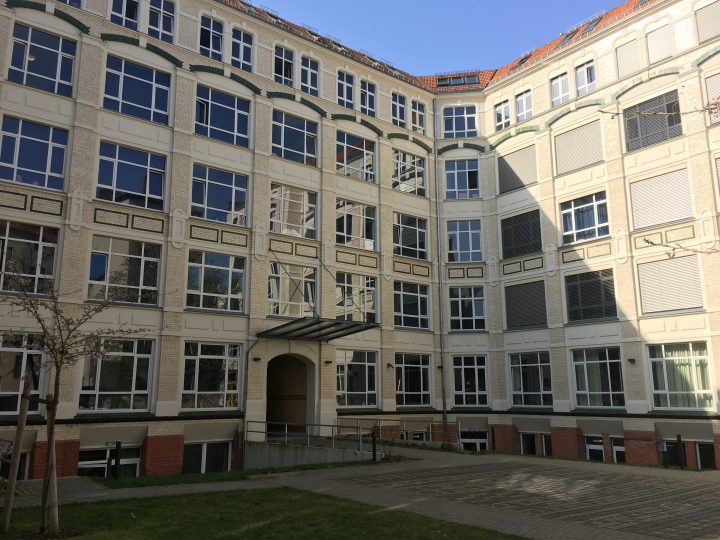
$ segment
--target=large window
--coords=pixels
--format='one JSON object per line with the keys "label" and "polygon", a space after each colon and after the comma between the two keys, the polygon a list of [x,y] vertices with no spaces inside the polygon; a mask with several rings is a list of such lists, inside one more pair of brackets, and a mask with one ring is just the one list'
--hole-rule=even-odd
{"label": "large window", "polygon": [[357,351],[337,349],[336,354],[336,376],[337,384],[336,388],[337,402],[339,407],[352,406],[377,406],[376,376],[377,370],[377,353],[368,351]]}
{"label": "large window", "polygon": [[429,299],[428,286],[414,283],[394,281],[394,326],[402,328],[416,328],[425,329],[429,328]]}
{"label": "large window", "polygon": [[502,155],[498,155],[497,160],[498,182],[499,193],[503,194],[517,189],[521,189],[531,185],[538,181],[538,172],[535,145],[531,145],[524,148]]}
{"label": "large window", "polygon": [[249,147],[249,116],[250,102],[246,100],[198,84],[197,89],[195,126],[196,134],[244,147]]}
{"label": "large window", "polygon": [[103,141],[100,145],[100,159],[96,195],[98,199],[124,204],[157,210],[162,210],[164,205],[164,192],[166,161],[165,157],[140,150],[126,147]]}
{"label": "large window", "polygon": [[196,342],[185,342],[184,351],[184,368],[182,400],[182,409],[208,409],[239,408],[240,374],[240,356],[241,346],[236,344],[223,344]]}
{"label": "large window", "polygon": [[376,114],[376,84],[363,80],[361,80],[360,91],[360,112],[363,114],[374,117]]}
{"label": "large window", "polygon": [[404,192],[422,196],[426,196],[425,171],[425,158],[397,150],[393,150],[394,164],[392,184],[394,189]]}
{"label": "large window", "polygon": [[113,301],[144,304],[158,304],[158,283],[161,245],[145,242],[100,236],[93,236],[88,294],[88,299]]}
{"label": "large window", "polygon": [[713,385],[711,381],[709,369],[709,355],[705,342],[692,342],[655,345],[649,346],[649,356],[652,370],[653,386],[653,403],[655,408],[701,409],[708,409],[713,407]]}
{"label": "large window", "polygon": [[336,272],[336,319],[342,320],[357,321],[372,323],[376,322],[376,277],[340,272]]}
{"label": "large window", "polygon": [[567,72],[558,76],[550,79],[551,95],[551,103],[552,107],[557,107],[569,101],[569,80]]}
{"label": "large window", "polygon": [[199,164],[194,164],[193,168],[191,216],[241,226],[246,225],[246,211],[248,180],[247,176],[209,167]]}
{"label": "large window", "polygon": [[637,270],[641,304],[643,314],[650,314],[702,308],[704,304],[700,269],[697,255],[663,258],[655,261],[638,264]]}
{"label": "large window", "polygon": [[449,291],[450,305],[450,326],[451,330],[485,330],[484,290],[482,286],[475,286],[473,287],[450,287]]}
{"label": "large window", "polygon": [[494,109],[495,115],[495,130],[499,131],[506,128],[510,126],[510,111],[509,100],[504,101],[495,105]]}
{"label": "large window", "polygon": [[375,156],[375,142],[350,134],[339,131],[337,131],[336,158],[336,169],[338,174],[353,177],[364,181],[375,182],[375,168],[374,164]]}
{"label": "large window", "polygon": [[278,111],[274,111],[272,129],[272,153],[279,157],[307,165],[317,166],[317,123]]}
{"label": "large window", "polygon": [[572,351],[575,381],[577,407],[623,407],[625,403],[623,388],[622,367],[620,356],[620,349],[616,347],[581,349]]}
{"label": "large window", "polygon": [[566,289],[568,309],[568,320],[572,322],[617,317],[617,309],[615,299],[613,273],[611,269],[592,272],[588,272],[566,276]]}
{"label": "large window", "polygon": [[290,50],[276,45],[274,55],[274,80],[279,83],[289,87],[293,87],[293,71],[294,53]]}
{"label": "large window", "polygon": [[286,317],[315,317],[316,291],[316,272],[314,268],[275,262],[271,262],[268,286],[269,314]]}
{"label": "large window", "polygon": [[481,355],[476,356],[453,356],[454,383],[454,406],[486,406],[488,402],[486,357]]}
{"label": "large window", "polygon": [[65,96],[70,96],[72,92],[73,67],[76,53],[76,43],[21,24],[16,23],[14,27],[11,63],[8,73],[8,80],[42,90]]}
{"label": "large window", "polygon": [[425,135],[425,105],[417,101],[413,100],[411,103],[411,130]]}
{"label": "large window", "polygon": [[300,90],[314,96],[319,96],[319,65],[318,61],[304,56],[301,59],[301,71]]}
{"label": "large window", "polygon": [[270,205],[270,231],[283,234],[312,239],[316,238],[316,218],[317,194],[293,187],[276,184],[271,184]]}
{"label": "large window", "polygon": [[[109,448],[93,449],[83,449],[79,451],[77,475],[80,476],[106,478],[112,476],[115,464],[115,446]],[[137,447],[129,447],[123,446],[120,451],[119,478],[134,478],[139,476],[141,456],[141,448]]]}
{"label": "large window", "polygon": [[[19,412],[24,383],[24,374],[29,371],[32,379],[32,386],[31,395],[37,396],[40,389],[43,357],[37,341],[41,336],[25,335],[0,334],[0,413],[13,415]],[[29,411],[37,411],[39,402],[32,399],[29,403]]]}
{"label": "large window", "polygon": [[447,221],[448,243],[448,262],[461,262],[482,261],[482,247],[481,224],[480,220],[463,220],[461,221]]}
{"label": "large window", "polygon": [[175,5],[173,1],[169,0],[150,0],[150,5],[148,27],[148,34],[153,37],[157,38],[169,43],[173,43],[173,39],[175,24]]}
{"label": "large window", "polygon": [[184,444],[183,465],[183,474],[205,474],[210,473],[225,472],[230,469],[231,459],[231,442],[202,442],[204,443]]}
{"label": "large window", "polygon": [[235,27],[232,31],[231,61],[232,65],[248,72],[252,72],[252,64],[253,36],[249,32],[243,31]]}
{"label": "large window", "polygon": [[419,259],[427,259],[428,254],[426,242],[427,232],[427,220],[413,216],[398,213],[394,213],[393,236],[394,254]]}
{"label": "large window", "polygon": [[692,218],[694,214],[693,207],[693,198],[688,169],[684,168],[630,183],[630,190],[632,221],[635,230]]}
{"label": "large window", "polygon": [[610,235],[609,230],[606,195],[603,191],[568,201],[560,204],[561,217],[563,225],[563,245]]}
{"label": "large window", "polygon": [[626,150],[630,151],[638,149],[671,139],[682,135],[682,128],[677,89],[623,110],[623,116],[625,124]]}
{"label": "large window", "polygon": [[476,106],[457,106],[455,107],[448,107],[443,110],[444,132],[444,138],[450,138],[477,137],[476,116]]}
{"label": "large window", "polygon": [[393,124],[400,127],[406,127],[406,97],[402,95],[393,92],[391,95],[391,119]]}
{"label": "large window", "polygon": [[170,82],[170,75],[108,54],[106,66],[105,93],[103,106],[108,109],[139,118],[162,124],[168,124],[168,102]]}
{"label": "large window", "polygon": [[503,254],[503,258],[507,258],[525,255],[535,253],[542,251],[540,220],[540,215],[539,210],[535,210],[507,218],[501,220],[501,230]]}
{"label": "large window", "polygon": [[596,120],[564,132],[554,138],[556,168],[556,174],[561,175],[603,162],[603,147],[600,120]]}
{"label": "large window", "polygon": [[341,199],[337,199],[336,204],[336,244],[343,245],[364,249],[374,250],[376,237],[376,211],[375,207],[370,206]]}
{"label": "large window", "polygon": [[223,310],[242,312],[244,307],[244,282],[245,260],[241,257],[206,251],[192,250],[189,250],[186,303],[188,307]]}
{"label": "large window", "polygon": [[[0,291],[14,291],[23,290],[29,293],[41,294],[49,292],[54,275],[55,263],[58,239],[58,229],[44,226],[0,220]],[[0,388],[3,381],[0,377]]]}
{"label": "large window", "polygon": [[337,96],[338,104],[349,109],[354,109],[354,76],[344,72],[339,71],[337,75]]}
{"label": "large window", "polygon": [[517,122],[521,122],[532,118],[532,95],[530,89],[520,94],[515,97],[516,112],[516,116]]}
{"label": "large window", "polygon": [[138,26],[139,12],[139,0],[112,0],[112,7],[110,19],[113,23],[121,25],[134,30],[137,30]]}
{"label": "large window", "polygon": [[468,160],[450,160],[445,162],[446,184],[446,199],[455,199],[478,198],[480,195],[478,159],[470,159]]}
{"label": "large window", "polygon": [[64,174],[65,158],[69,133],[65,130],[7,116],[4,116],[2,124],[2,138],[0,142],[0,179],[57,190],[62,190],[64,185]]}
{"label": "large window", "polygon": [[553,406],[553,400],[551,378],[550,356],[546,350],[539,352],[527,352],[510,354],[510,363],[512,387],[512,405],[517,406]]}
{"label": "large window", "polygon": [[589,93],[595,90],[596,82],[595,66],[593,61],[589,61],[575,68],[576,82],[577,96],[579,97]]}
{"label": "large window", "polygon": [[429,355],[402,353],[395,353],[395,379],[396,401],[397,406],[431,405],[430,376],[430,359]]}
{"label": "large window", "polygon": [[213,59],[222,61],[223,56],[223,38],[224,31],[222,22],[203,15],[201,18],[200,37],[200,54]]}
{"label": "large window", "polygon": [[102,353],[85,357],[79,401],[79,408],[84,411],[111,410],[150,410],[150,390],[151,365],[153,353],[153,340],[106,340],[102,346]]}
{"label": "large window", "polygon": [[546,303],[544,281],[536,281],[521,284],[505,286],[505,293],[506,323],[508,330],[519,330],[538,327],[545,327],[547,323]]}

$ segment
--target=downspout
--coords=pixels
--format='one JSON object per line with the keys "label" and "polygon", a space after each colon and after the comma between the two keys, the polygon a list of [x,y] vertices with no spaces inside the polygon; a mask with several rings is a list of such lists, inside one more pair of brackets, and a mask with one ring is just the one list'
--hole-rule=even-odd
{"label": "downspout", "polygon": [[244,425],[242,443],[243,467],[243,471],[245,468],[245,443],[247,440],[248,433],[247,428],[247,403],[249,371],[250,352],[260,340],[256,339],[254,343],[247,349],[245,356],[245,370],[243,380],[243,388],[242,403],[243,421]]}

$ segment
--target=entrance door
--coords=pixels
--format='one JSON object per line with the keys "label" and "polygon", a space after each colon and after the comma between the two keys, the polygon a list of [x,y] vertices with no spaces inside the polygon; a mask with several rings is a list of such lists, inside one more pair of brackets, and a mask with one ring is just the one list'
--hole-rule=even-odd
{"label": "entrance door", "polygon": [[271,360],[268,365],[267,374],[267,397],[266,420],[268,424],[268,432],[284,431],[284,424],[288,424],[288,431],[304,432],[308,416],[307,406],[308,386],[308,369],[306,363],[294,356],[288,355],[282,355]]}

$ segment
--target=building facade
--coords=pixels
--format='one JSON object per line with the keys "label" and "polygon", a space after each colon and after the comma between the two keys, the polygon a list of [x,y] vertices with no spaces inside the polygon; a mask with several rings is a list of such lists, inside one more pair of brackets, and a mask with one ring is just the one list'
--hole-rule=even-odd
{"label": "building facade", "polygon": [[[720,347],[719,236],[720,117],[702,109],[720,95],[720,0],[632,0],[499,69],[418,78],[240,0],[79,0],[35,2],[8,0],[0,10],[0,109],[3,133],[0,142],[0,290],[12,294],[7,265],[14,259],[40,295],[51,278],[68,310],[83,303],[120,299],[93,322],[96,328],[136,328],[139,334],[106,342],[107,355],[82,361],[63,374],[58,433],[59,474],[103,474],[113,441],[122,440],[125,475],[215,471],[241,465],[242,439],[261,439],[267,423],[338,425],[449,420],[469,449],[658,465],[665,450],[672,460],[680,443],[690,467],[720,467],[719,367],[712,359]],[[19,402],[19,375],[33,355],[33,322],[0,301],[0,401],[3,407],[0,438],[11,439]],[[36,478],[42,471],[46,441],[41,408],[31,413],[24,449],[24,475]],[[35,386],[42,394],[51,381],[41,370]]]}

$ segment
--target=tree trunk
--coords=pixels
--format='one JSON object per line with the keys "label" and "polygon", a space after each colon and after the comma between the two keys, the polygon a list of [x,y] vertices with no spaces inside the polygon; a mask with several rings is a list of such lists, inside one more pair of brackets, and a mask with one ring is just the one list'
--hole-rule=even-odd
{"label": "tree trunk", "polygon": [[47,413],[47,453],[46,468],[43,489],[43,532],[49,535],[54,536],[59,534],[58,494],[57,487],[56,458],[55,431],[55,424],[57,409],[59,398],[61,366],[56,365],[54,385],[54,392],[52,396],[48,396]]}

